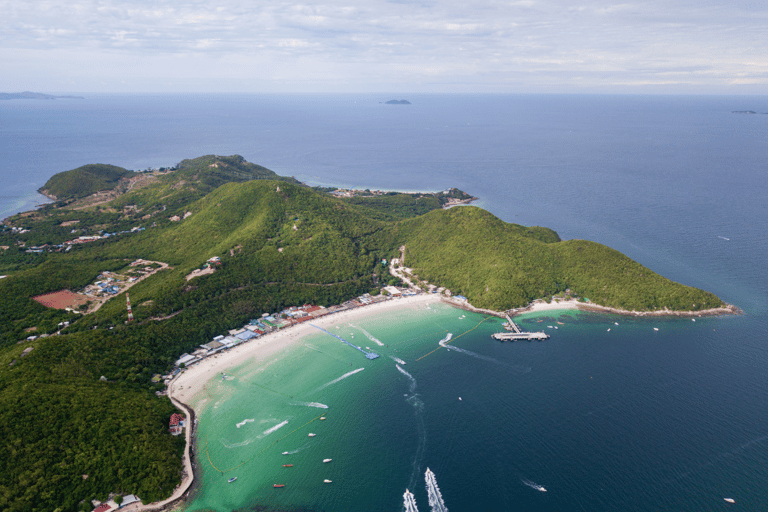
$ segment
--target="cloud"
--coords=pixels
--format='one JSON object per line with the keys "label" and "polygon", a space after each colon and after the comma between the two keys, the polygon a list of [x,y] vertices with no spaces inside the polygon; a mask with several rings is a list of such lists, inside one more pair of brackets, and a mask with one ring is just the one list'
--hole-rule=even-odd
{"label": "cloud", "polygon": [[[194,83],[221,86],[221,67],[225,62],[242,71],[242,80],[229,81],[227,86],[240,88],[257,80],[267,90],[272,79],[252,69],[267,65],[282,77],[311,77],[317,88],[354,87],[404,88],[428,77],[442,82],[436,89],[481,91],[536,90],[540,84],[567,90],[578,87],[652,83],[679,84],[709,84],[714,88],[737,84],[765,84],[768,8],[758,3],[702,4],[693,0],[607,3],[530,0],[508,2],[501,0],[462,1],[404,0],[334,0],[298,4],[281,0],[248,4],[235,0],[221,0],[214,5],[200,0],[77,0],[71,2],[0,0],[0,57],[24,52],[32,61],[13,69],[16,83],[35,81],[45,68],[56,69],[63,57],[81,65],[78,83],[95,74],[110,83],[107,70],[142,61],[124,87],[163,82],[162,72],[170,61],[175,74],[195,79]],[[103,64],[97,67],[78,57],[86,55]],[[207,62],[208,74],[193,62]]]}

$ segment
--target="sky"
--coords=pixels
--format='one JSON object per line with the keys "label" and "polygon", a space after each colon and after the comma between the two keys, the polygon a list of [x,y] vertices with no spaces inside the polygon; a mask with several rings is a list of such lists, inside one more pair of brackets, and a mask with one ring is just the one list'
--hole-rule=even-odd
{"label": "sky", "polygon": [[194,0],[0,0],[0,92],[34,91],[52,93],[94,92],[137,93],[231,92],[254,93],[317,92],[532,93],[768,94],[768,3],[761,1],[662,0],[617,2],[566,0],[333,0],[304,3],[279,0],[218,0],[214,2]]}

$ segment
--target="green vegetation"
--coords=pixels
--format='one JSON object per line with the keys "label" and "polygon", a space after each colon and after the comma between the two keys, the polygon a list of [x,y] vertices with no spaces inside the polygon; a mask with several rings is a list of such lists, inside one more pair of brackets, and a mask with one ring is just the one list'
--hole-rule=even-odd
{"label": "green vegetation", "polygon": [[723,302],[710,293],[669,281],[616,251],[597,243],[580,240],[561,241],[555,232],[546,228],[531,228],[505,223],[475,206],[438,211],[400,223],[397,237],[406,247],[406,266],[411,267],[420,278],[467,296],[474,306],[499,310],[524,306],[537,298],[547,298],[570,289],[573,294],[604,306],[633,310],[700,310],[722,306]]}
{"label": "green vegetation", "polygon": [[117,166],[102,164],[89,164],[67,171],[56,174],[48,180],[41,190],[50,195],[54,196],[59,200],[79,199],[97,192],[112,190],[116,188],[121,179],[131,177],[136,173]]}
{"label": "green vegetation", "polygon": [[[135,493],[146,502],[167,496],[180,479],[181,439],[169,436],[166,426],[173,407],[166,398],[153,395],[163,387],[153,375],[166,373],[180,354],[261,314],[304,303],[332,305],[396,281],[380,262],[399,254],[399,246],[406,245],[406,263],[422,278],[467,296],[474,305],[502,310],[569,289],[600,304],[629,308],[704,309],[722,304],[715,296],[668,281],[607,247],[584,241],[561,241],[553,230],[505,223],[477,207],[441,209],[447,198],[468,199],[460,190],[438,195],[396,194],[338,199],[244,161],[241,157],[207,156],[182,162],[168,173],[143,173],[140,186],[111,189],[115,196],[96,205],[84,199],[49,206],[11,219],[9,225],[29,229],[28,234],[5,228],[0,235],[0,269],[9,276],[0,282],[0,433],[6,456],[0,459],[0,510],[74,510],[90,508],[89,500],[114,492]],[[134,285],[130,291],[135,321],[128,325],[124,294],[105,303],[95,314],[82,315],[44,308],[31,297],[66,288],[78,291],[105,270],[119,270],[138,258],[165,262],[172,266]],[[76,236],[124,230],[132,226],[147,228],[72,247],[70,251],[55,245]],[[215,255],[222,259],[215,272],[189,280],[185,277]],[[55,333],[64,320],[72,323],[59,334],[27,341],[26,337]],[[25,253],[28,246],[49,243],[42,253]],[[22,358],[23,349],[35,348]]]}

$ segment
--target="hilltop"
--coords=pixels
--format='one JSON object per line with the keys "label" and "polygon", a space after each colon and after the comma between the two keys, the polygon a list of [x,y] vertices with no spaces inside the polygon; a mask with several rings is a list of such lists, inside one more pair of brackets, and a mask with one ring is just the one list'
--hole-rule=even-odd
{"label": "hilltop", "polygon": [[[405,264],[422,280],[466,296],[473,305],[504,310],[563,293],[620,308],[705,310],[723,304],[715,295],[667,280],[606,246],[581,240],[562,241],[552,229],[509,224],[474,206],[443,208],[472,197],[456,189],[420,194],[376,193],[368,191],[338,197],[234,156],[209,155],[181,162],[173,168],[140,173],[98,163],[56,175],[43,187],[58,196],[55,203],[9,218],[0,235],[0,292],[0,431],[9,455],[0,459],[0,508],[23,510],[90,510],[89,499],[103,499],[111,491],[137,494],[146,502],[168,496],[180,480],[181,441],[166,432],[174,408],[151,377],[168,371],[181,354],[250,319],[297,304],[333,305],[399,282],[381,262],[405,255]],[[119,279],[129,282],[134,321],[129,323],[124,292],[89,313],[48,308],[32,298],[57,291],[84,292]]]}

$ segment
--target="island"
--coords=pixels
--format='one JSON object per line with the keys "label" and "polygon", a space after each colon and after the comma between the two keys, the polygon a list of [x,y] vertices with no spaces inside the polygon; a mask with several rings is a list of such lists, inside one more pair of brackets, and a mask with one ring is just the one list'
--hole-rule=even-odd
{"label": "island", "polygon": [[[502,316],[531,307],[605,308],[626,314],[703,316],[738,312],[713,294],[670,281],[609,247],[585,240],[562,240],[553,229],[507,223],[470,203],[474,196],[455,188],[413,193],[312,187],[245,160],[242,156],[207,155],[154,171],[137,172],[106,164],[91,164],[55,175],[41,188],[54,202],[3,220],[0,233],[0,317],[0,426],[9,456],[0,458],[3,508],[77,511],[116,499],[162,502],[179,498],[191,480],[190,447],[194,412],[182,402],[190,397],[175,376],[205,356],[260,336],[272,335],[269,347],[280,347],[281,328],[312,329],[305,319],[339,315],[361,308],[375,311],[445,300],[456,307]],[[236,357],[222,351],[220,362]]]}
{"label": "island", "polygon": [[412,103],[407,100],[403,99],[399,100],[391,99],[393,100],[386,101],[385,104],[396,105],[409,105]]}
{"label": "island", "polygon": [[0,100],[27,99],[40,99],[44,100],[63,99],[84,99],[84,97],[69,95],[62,95],[58,96],[46,94],[27,91],[14,93],[0,93]]}

